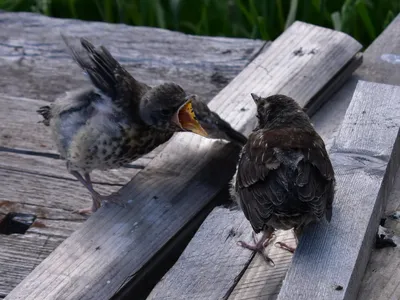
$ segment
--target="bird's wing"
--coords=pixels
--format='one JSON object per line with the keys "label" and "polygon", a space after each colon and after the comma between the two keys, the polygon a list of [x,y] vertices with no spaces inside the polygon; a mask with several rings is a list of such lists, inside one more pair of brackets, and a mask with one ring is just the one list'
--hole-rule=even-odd
{"label": "bird's wing", "polygon": [[124,108],[129,107],[133,104],[137,104],[144,93],[150,88],[143,83],[136,81],[116,60],[105,47],[101,46],[97,48],[92,45],[89,41],[83,38],[80,39],[81,47],[73,45],[73,41],[63,35],[61,35],[73,58],[76,62],[86,73],[95,87],[103,94],[112,99],[112,100],[116,105]]}
{"label": "bird's wing", "polygon": [[[330,181],[334,181],[333,169],[321,138],[315,133],[309,133],[295,128],[293,129],[282,129],[269,131],[265,130],[260,130],[251,134],[246,145],[243,149],[240,157],[236,179],[236,189],[239,194],[240,204],[246,217],[250,222],[256,232],[262,230],[272,214],[300,214],[311,211],[318,217],[327,210],[331,210],[332,200],[329,196],[330,191],[326,191]],[[290,197],[297,197],[301,203],[291,203]],[[326,211],[328,219],[331,213]]]}
{"label": "bird's wing", "polygon": [[210,110],[206,103],[202,101],[196,96],[192,101],[193,109],[196,116],[200,124],[206,131],[211,138],[224,139],[233,142],[242,146],[247,142],[247,138],[244,135],[232,128],[230,124],[224,120],[216,113]]}

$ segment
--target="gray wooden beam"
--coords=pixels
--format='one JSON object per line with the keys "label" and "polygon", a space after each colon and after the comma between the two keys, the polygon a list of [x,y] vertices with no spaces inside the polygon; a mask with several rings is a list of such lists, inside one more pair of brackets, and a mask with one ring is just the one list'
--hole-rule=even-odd
{"label": "gray wooden beam", "polygon": [[387,197],[392,186],[394,177],[400,162],[398,133],[400,124],[398,113],[400,109],[400,87],[360,81],[357,86],[338,135],[330,152],[337,179],[337,191],[334,203],[332,220],[330,224],[324,223],[309,226],[300,240],[279,295],[278,300],[339,299],[355,299],[370,254],[382,211],[382,205]]}

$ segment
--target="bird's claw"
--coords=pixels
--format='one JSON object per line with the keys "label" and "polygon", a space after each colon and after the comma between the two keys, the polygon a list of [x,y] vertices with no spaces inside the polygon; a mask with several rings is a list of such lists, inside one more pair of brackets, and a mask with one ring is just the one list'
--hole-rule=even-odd
{"label": "bird's claw", "polygon": [[251,245],[243,241],[238,241],[237,244],[238,245],[244,248],[260,253],[263,257],[266,262],[270,265],[274,267],[275,265],[274,261],[268,256],[264,253],[264,250],[270,239],[266,240],[266,241],[261,243],[256,241],[255,236],[253,233],[253,237],[255,240],[255,245]]}
{"label": "bird's claw", "polygon": [[280,248],[290,252],[293,253],[295,252],[295,248],[294,248],[290,246],[285,243],[281,242],[276,242],[275,245],[276,246]]}
{"label": "bird's claw", "polygon": [[94,211],[92,207],[88,207],[81,209],[73,210],[73,214],[74,213],[82,215],[89,215],[93,213]]}
{"label": "bird's claw", "polygon": [[121,197],[121,195],[117,192],[115,193],[113,193],[107,196],[102,196],[100,200],[101,200],[102,203],[112,203],[124,208],[126,207],[126,203],[125,202]]}

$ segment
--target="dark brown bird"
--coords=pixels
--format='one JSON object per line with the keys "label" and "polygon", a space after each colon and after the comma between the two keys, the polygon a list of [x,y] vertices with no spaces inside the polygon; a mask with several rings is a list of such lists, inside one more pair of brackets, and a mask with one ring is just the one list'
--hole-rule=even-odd
{"label": "dark brown bird", "polygon": [[198,100],[195,95],[187,95],[179,85],[174,83],[166,83],[152,88],[145,84],[134,79],[113,57],[105,47],[96,48],[86,39],[80,39],[81,47],[75,47],[63,36],[62,36],[72,55],[77,64],[82,68],[93,85],[69,92],[63,97],[58,98],[49,106],[41,107],[38,111],[44,118],[43,123],[51,128],[53,138],[60,154],[67,162],[67,169],[74,176],[90,191],[93,199],[92,207],[77,211],[85,214],[97,210],[103,201],[109,201],[117,203],[121,202],[118,192],[107,196],[101,195],[93,189],[89,173],[95,169],[103,170],[120,167],[148,153],[161,144],[169,140],[175,132],[188,131],[213,138],[226,138],[239,144],[245,144],[246,138],[235,130],[215,113],[210,111],[206,105]]}
{"label": "dark brown bird", "polygon": [[[329,222],[331,218],[335,184],[334,171],[323,141],[313,127],[309,118],[294,100],[284,95],[276,95],[264,98],[251,94],[257,106],[258,125],[249,137],[247,143],[242,149],[236,172],[232,181],[231,195],[237,202],[250,222],[255,233],[263,232],[263,237],[253,245],[240,241],[241,246],[261,253],[267,261],[273,262],[262,252],[270,240],[274,231],[279,229],[286,230],[294,228],[297,239],[304,226],[311,222],[321,220],[324,216]],[[283,243],[279,243],[281,247],[292,252],[295,250]]]}

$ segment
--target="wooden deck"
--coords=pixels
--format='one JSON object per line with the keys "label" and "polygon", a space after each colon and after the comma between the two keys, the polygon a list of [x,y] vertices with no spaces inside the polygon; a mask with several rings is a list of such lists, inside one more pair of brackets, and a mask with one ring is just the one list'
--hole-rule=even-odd
{"label": "wooden deck", "polygon": [[[0,188],[0,220],[12,212],[30,214],[37,217],[25,234],[0,235],[0,298],[4,298],[26,277],[22,290],[17,288],[7,299],[98,299],[121,298],[135,292],[138,300],[173,263],[214,205],[210,200],[224,187],[234,160],[219,155],[201,154],[192,168],[199,168],[203,160],[202,170],[211,169],[216,161],[226,166],[227,172],[222,175],[220,182],[208,182],[191,171],[182,171],[180,176],[186,175],[189,181],[181,190],[166,190],[173,200],[164,202],[142,189],[148,175],[156,178],[152,185],[161,185],[180,164],[171,153],[188,140],[187,136],[176,138],[170,143],[124,169],[95,173],[94,179],[97,189],[104,193],[120,189],[127,195],[140,195],[144,203],[163,208],[155,211],[152,207],[134,206],[123,212],[120,208],[103,208],[86,222],[86,218],[72,213],[74,209],[86,206],[91,201],[87,192],[66,172],[64,162],[58,159],[47,128],[36,122],[41,119],[35,112],[38,106],[47,103],[66,90],[80,86],[84,78],[67,53],[58,34],[58,29],[68,35],[84,36],[96,43],[102,42],[134,76],[152,85],[167,81],[176,81],[190,92],[202,96],[207,102],[214,98],[210,105],[245,133],[251,129],[251,101],[236,102],[237,108],[244,114],[226,113],[236,97],[246,97],[249,91],[293,94],[312,115],[323,102],[329,101],[313,117],[314,124],[330,146],[341,123],[358,79],[400,86],[400,66],[392,56],[400,54],[400,20],[399,16],[365,53],[363,64],[351,79],[332,97],[332,93],[347,79],[360,60],[352,59],[359,49],[357,45],[341,35],[332,34],[318,40],[320,30],[300,26],[304,32],[314,32],[308,37],[314,45],[323,44],[335,54],[336,44],[344,47],[335,64],[326,57],[316,55],[313,59],[303,53],[296,61],[281,61],[276,57],[266,60],[281,49],[280,54],[313,50],[298,46],[307,43],[296,30],[298,41],[280,37],[282,45],[274,49],[269,42],[253,40],[189,36],[164,30],[49,18],[33,14],[0,13],[0,21],[3,29],[0,33],[0,100],[2,109],[0,113],[0,170],[3,183]],[[242,265],[248,265],[250,256],[233,245],[231,256],[241,253],[225,272],[239,275],[232,288],[214,287],[230,299],[275,299],[290,262],[290,255],[279,254],[283,269],[267,269],[254,259],[244,275]],[[387,300],[400,298],[400,253],[396,247],[373,251],[359,294],[359,300]],[[231,224],[246,236],[250,233],[248,224],[231,213],[224,219],[218,218],[227,212],[225,208],[218,208],[206,220],[201,229],[184,252],[201,258],[205,239],[210,236],[203,228],[211,228],[216,241],[231,235],[231,230],[223,224]],[[176,224],[169,223],[165,231],[154,231],[150,225],[144,225],[148,220],[137,217],[137,210],[153,212],[169,220],[177,220]],[[193,138],[191,149],[227,150],[234,159],[236,151],[220,143],[210,143]],[[398,176],[387,205],[387,212],[399,210],[400,176]],[[260,70],[269,86],[265,87],[255,83],[243,88],[240,82]],[[189,192],[198,189],[204,200],[197,196],[197,208],[180,205]],[[179,299],[165,297],[165,287],[158,285],[148,299]],[[173,272],[192,272],[179,267],[185,254],[164,278],[174,278]],[[145,238],[143,244],[132,244],[132,239],[153,231],[158,234]],[[162,284],[169,286],[170,293],[183,282],[169,282],[164,279]],[[390,228],[400,231],[398,222],[394,220],[386,222]],[[143,258],[129,258],[133,251],[143,254]],[[176,290],[185,300],[189,291]],[[141,289],[136,284],[148,280],[149,284]],[[105,264],[106,260],[120,263],[117,267]],[[160,260],[164,262],[162,269],[155,267]],[[213,296],[192,299],[221,299]],[[312,73],[319,68],[330,72]],[[118,244],[109,244],[114,235]],[[91,267],[86,276],[82,276],[86,271],[84,266]],[[287,78],[288,74],[296,74],[297,78]],[[131,222],[115,222],[126,218]],[[133,272],[136,263],[141,267]],[[72,265],[76,261],[81,269]],[[253,287],[249,295],[250,282]],[[240,88],[239,94],[232,93]]]}
{"label": "wooden deck", "polygon": [[[34,214],[37,219],[24,235],[0,235],[0,298],[3,298],[64,240],[80,227],[86,218],[71,212],[75,209],[87,206],[91,201],[88,192],[65,170],[65,163],[57,158],[48,128],[37,123],[41,117],[34,112],[39,106],[47,103],[67,90],[81,86],[85,79],[80,70],[72,61],[59,35],[59,31],[73,35],[87,37],[96,43],[103,42],[134,76],[152,85],[171,80],[181,83],[189,92],[199,94],[207,101],[211,99],[267,46],[269,42],[241,39],[196,37],[163,30],[67,20],[53,19],[33,14],[19,13],[0,13],[1,30],[0,35],[0,104],[2,108],[0,112],[0,168],[2,183],[0,190],[0,218],[11,212]],[[138,170],[131,168],[125,168],[117,171],[97,172],[94,176],[97,189],[105,193],[117,190],[131,180]],[[146,157],[136,161],[135,165],[145,166],[161,150],[158,149]]]}

